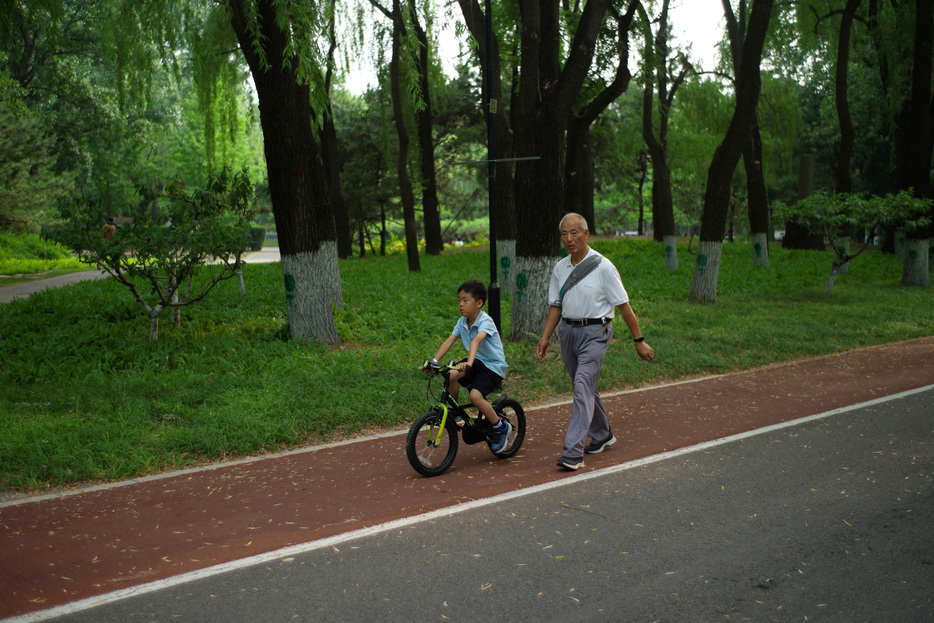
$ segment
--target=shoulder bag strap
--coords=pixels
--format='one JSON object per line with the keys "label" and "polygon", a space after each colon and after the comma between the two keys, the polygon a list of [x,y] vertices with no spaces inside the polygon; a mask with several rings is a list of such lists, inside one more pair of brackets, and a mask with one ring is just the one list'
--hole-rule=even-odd
{"label": "shoulder bag strap", "polygon": [[602,260],[601,255],[591,255],[580,262],[572,271],[561,288],[559,294],[559,306],[567,292],[594,270],[599,265]]}

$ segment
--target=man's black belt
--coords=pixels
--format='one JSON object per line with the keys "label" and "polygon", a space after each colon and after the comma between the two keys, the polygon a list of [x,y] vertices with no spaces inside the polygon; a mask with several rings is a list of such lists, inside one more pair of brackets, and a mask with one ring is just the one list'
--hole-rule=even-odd
{"label": "man's black belt", "polygon": [[568,325],[577,327],[581,327],[593,325],[606,325],[612,323],[612,318],[584,318],[578,319],[564,318],[563,321]]}

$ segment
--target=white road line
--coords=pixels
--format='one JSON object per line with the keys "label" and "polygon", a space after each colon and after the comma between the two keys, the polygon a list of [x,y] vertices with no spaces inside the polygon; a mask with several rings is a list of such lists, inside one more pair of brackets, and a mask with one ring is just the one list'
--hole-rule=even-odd
{"label": "white road line", "polygon": [[508,501],[529,495],[643,466],[782,429],[796,426],[855,410],[869,407],[934,389],[934,384],[813,415],[646,457],[625,463],[502,494],[449,507],[298,545],[292,546],[133,587],[116,591],[38,612],[7,619],[7,623],[22,623],[43,621],[187,583],[305,553],[342,544],[351,541],[483,507]]}

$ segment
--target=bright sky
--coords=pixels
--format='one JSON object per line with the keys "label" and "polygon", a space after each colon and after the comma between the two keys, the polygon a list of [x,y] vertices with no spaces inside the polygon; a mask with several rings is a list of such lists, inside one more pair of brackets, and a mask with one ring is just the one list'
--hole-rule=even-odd
{"label": "bright sky", "polygon": [[682,46],[692,43],[691,59],[699,59],[698,70],[710,71],[714,69],[716,60],[715,44],[722,38],[724,31],[723,7],[721,0],[672,0],[669,10],[669,22],[677,42]]}

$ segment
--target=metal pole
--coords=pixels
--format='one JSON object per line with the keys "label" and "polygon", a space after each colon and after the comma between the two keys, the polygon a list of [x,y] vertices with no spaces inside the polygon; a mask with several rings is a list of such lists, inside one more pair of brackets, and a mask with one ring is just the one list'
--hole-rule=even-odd
{"label": "metal pole", "polygon": [[485,101],[487,108],[488,164],[489,220],[490,262],[490,283],[488,293],[489,300],[488,311],[496,326],[501,333],[501,323],[500,288],[497,282],[497,262],[495,216],[495,172],[494,149],[494,118],[498,101],[493,99],[492,85],[493,59],[493,32],[492,23],[491,0],[485,0],[486,52]]}

